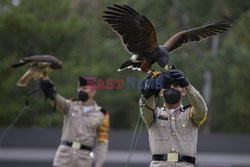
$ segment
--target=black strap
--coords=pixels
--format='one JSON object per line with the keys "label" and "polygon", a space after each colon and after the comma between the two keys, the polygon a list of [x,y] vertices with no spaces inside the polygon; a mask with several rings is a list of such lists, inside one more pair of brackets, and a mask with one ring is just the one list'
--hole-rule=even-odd
{"label": "black strap", "polygon": [[182,108],[184,111],[188,108],[192,106],[190,103],[189,105],[187,105]]}
{"label": "black strap", "polygon": [[[178,162],[186,162],[190,163],[195,164],[195,158],[190,156],[186,156],[184,155],[178,154]],[[152,160],[157,161],[167,161],[167,156],[168,158],[167,154],[155,154],[154,156],[153,154]]]}
{"label": "black strap", "polygon": [[[70,147],[72,146],[73,142],[64,140],[60,143],[63,145]],[[84,145],[81,144],[80,149],[90,151],[92,151],[92,148],[88,146]]]}

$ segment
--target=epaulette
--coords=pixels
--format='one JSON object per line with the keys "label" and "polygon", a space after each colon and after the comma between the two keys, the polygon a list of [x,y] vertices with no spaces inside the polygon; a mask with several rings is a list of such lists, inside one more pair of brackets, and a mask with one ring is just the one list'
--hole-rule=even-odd
{"label": "epaulette", "polygon": [[183,107],[182,108],[183,112],[184,111],[189,108],[193,106],[190,104],[188,105],[187,105]]}
{"label": "epaulette", "polygon": [[100,110],[104,115],[108,115],[110,113],[103,108],[101,108]]}

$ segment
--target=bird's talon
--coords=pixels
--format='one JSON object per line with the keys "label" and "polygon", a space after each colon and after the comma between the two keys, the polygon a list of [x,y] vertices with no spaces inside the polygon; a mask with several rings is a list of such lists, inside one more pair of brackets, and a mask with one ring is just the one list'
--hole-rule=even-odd
{"label": "bird's talon", "polygon": [[162,72],[158,71],[151,71],[152,78],[157,78],[160,74]]}

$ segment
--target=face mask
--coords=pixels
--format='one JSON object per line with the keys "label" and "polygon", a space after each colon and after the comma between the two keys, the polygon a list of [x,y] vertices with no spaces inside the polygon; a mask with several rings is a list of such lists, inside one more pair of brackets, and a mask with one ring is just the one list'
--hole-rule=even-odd
{"label": "face mask", "polygon": [[163,92],[163,96],[166,103],[171,104],[176,104],[181,98],[181,92],[173,88],[170,88],[168,89]]}
{"label": "face mask", "polygon": [[89,96],[87,95],[89,94],[83,91],[79,91],[78,94],[78,99],[84,102],[88,100]]}

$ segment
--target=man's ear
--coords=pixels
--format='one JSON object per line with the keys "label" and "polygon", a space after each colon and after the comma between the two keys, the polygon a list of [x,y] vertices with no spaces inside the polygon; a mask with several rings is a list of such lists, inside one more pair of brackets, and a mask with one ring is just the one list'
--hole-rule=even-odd
{"label": "man's ear", "polygon": [[163,96],[163,92],[167,89],[161,89],[159,93],[160,96]]}
{"label": "man's ear", "polygon": [[185,96],[187,93],[186,89],[184,88],[182,88],[181,92],[181,96]]}

